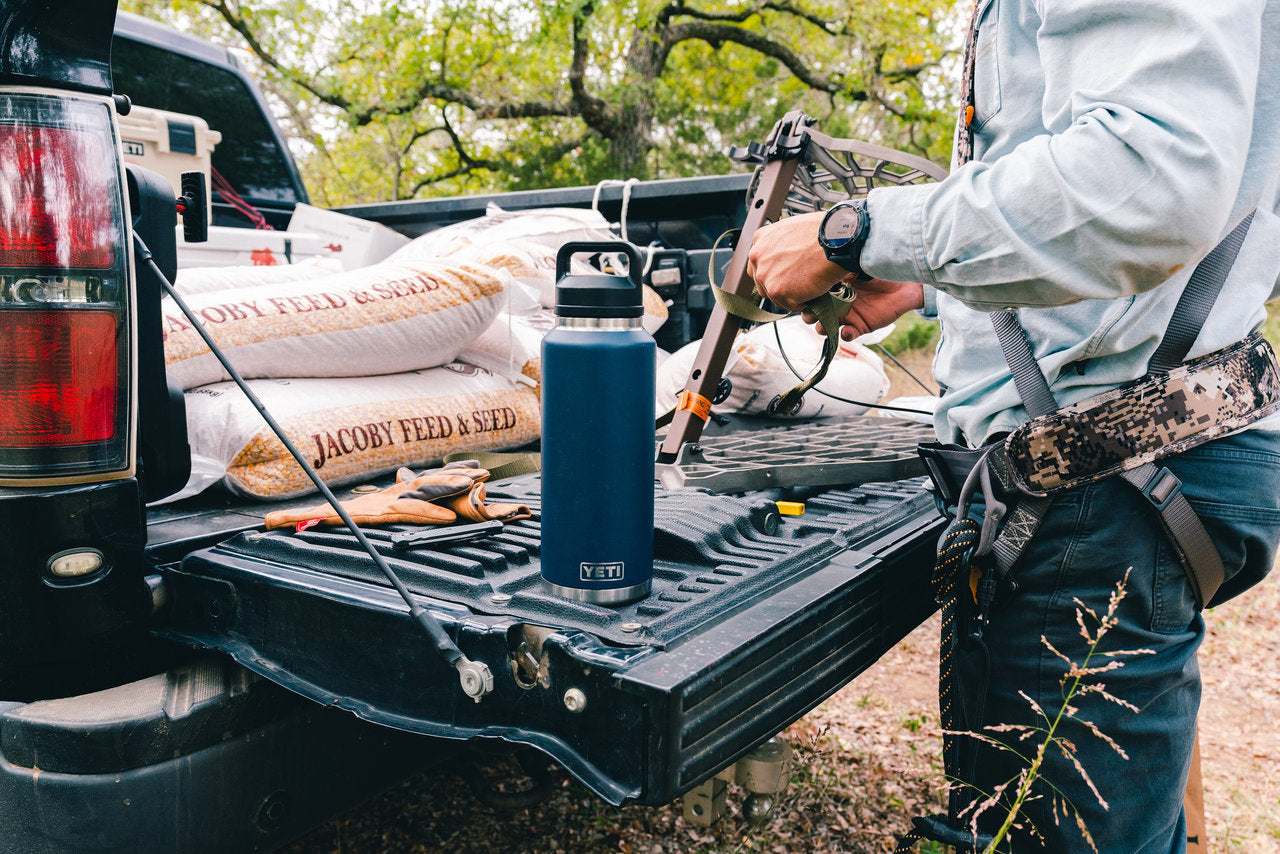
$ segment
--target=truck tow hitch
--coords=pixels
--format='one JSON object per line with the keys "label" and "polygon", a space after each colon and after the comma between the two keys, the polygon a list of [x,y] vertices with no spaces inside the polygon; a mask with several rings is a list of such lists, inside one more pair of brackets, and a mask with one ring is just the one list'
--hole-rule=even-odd
{"label": "truck tow hitch", "polygon": [[777,738],[771,738],[735,762],[687,792],[683,798],[683,813],[686,821],[697,826],[710,826],[728,813],[726,799],[728,784],[736,784],[747,792],[741,807],[743,816],[752,824],[757,824],[767,817],[786,788],[795,769],[794,753],[787,743]]}

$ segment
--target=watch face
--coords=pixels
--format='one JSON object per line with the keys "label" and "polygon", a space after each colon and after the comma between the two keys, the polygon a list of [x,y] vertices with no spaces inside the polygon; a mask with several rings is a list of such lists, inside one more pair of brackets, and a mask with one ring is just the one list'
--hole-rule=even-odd
{"label": "watch face", "polygon": [[860,236],[863,220],[860,209],[852,205],[840,205],[831,209],[824,221],[822,231],[823,242],[832,248],[837,248],[846,244],[851,240]]}

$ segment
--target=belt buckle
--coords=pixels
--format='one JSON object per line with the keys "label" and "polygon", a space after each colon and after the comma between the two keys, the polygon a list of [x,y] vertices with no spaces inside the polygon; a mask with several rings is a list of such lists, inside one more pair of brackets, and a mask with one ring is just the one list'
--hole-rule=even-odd
{"label": "belt buckle", "polygon": [[955,506],[958,493],[945,466],[940,465],[935,458],[922,451],[919,455],[928,475],[930,488],[943,503],[948,506]]}
{"label": "belt buckle", "polygon": [[992,486],[991,475],[988,459],[996,446],[992,444],[981,456],[967,477],[959,495],[956,507],[956,521],[960,520],[967,515],[975,489],[980,487],[984,502],[983,515],[979,540],[974,552],[974,556],[982,556],[989,553],[999,531],[1000,524],[1009,510],[1007,505],[998,499]]}
{"label": "belt buckle", "polygon": [[1182,482],[1167,467],[1161,467],[1157,473],[1147,485],[1141,489],[1142,494],[1153,506],[1158,512],[1163,512],[1168,506],[1182,491]]}

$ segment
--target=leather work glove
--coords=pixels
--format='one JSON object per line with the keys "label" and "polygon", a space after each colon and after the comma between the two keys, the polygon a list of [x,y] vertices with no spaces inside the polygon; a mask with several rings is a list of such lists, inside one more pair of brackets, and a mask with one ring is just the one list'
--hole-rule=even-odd
{"label": "leather work glove", "polygon": [[[475,485],[489,477],[489,472],[472,461],[458,461],[438,469],[428,470],[416,475],[408,468],[398,469],[396,483],[388,488],[341,502],[342,506],[357,525],[382,524],[398,522],[420,524],[448,524],[456,520],[458,514],[445,504],[449,499],[459,497],[465,501]],[[332,506],[325,504],[298,509],[274,511],[265,516],[266,529],[280,528],[294,525],[301,531],[316,524],[341,525],[342,520]]]}
{"label": "leather work glove", "polygon": [[497,520],[505,522],[529,518],[533,515],[528,505],[509,503],[486,504],[486,485],[477,480],[466,494],[446,499],[448,507],[458,515],[466,519],[477,522]]}
{"label": "leather work glove", "polygon": [[532,517],[531,508],[522,504],[485,504],[486,488],[483,482],[489,478],[491,472],[480,467],[476,460],[459,460],[447,464],[442,468],[422,473],[427,474],[460,472],[473,473],[473,483],[464,494],[438,495],[433,493],[434,485],[428,484],[417,488],[412,492],[404,494],[403,499],[418,498],[437,502],[465,519],[476,522],[496,520],[507,522]]}

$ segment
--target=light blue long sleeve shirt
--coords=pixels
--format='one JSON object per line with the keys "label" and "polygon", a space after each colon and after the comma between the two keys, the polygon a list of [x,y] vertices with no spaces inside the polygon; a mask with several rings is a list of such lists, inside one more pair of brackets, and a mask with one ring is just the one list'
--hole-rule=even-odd
{"label": "light blue long sleeve shirt", "polygon": [[1142,375],[1194,266],[1252,209],[1258,211],[1230,276],[1189,357],[1211,352],[1248,336],[1265,318],[1263,303],[1280,289],[1280,0],[979,0],[980,29],[976,45],[974,159],[937,184],[872,190],[868,200],[872,229],[861,258],[864,269],[883,279],[919,282],[936,289],[942,336],[934,366],[935,377],[946,389],[937,412],[939,438],[976,443],[1027,420],[986,312],[1014,306],[1059,404],[1067,405]]}

